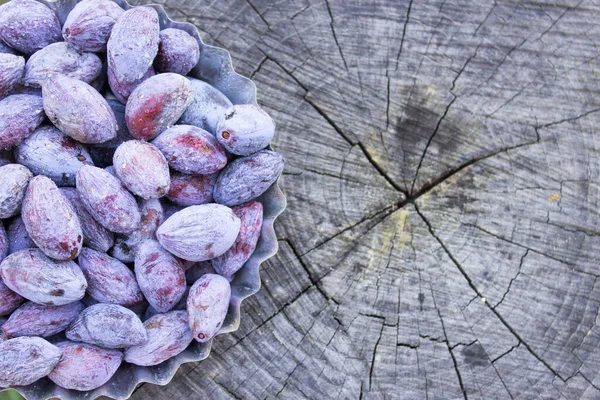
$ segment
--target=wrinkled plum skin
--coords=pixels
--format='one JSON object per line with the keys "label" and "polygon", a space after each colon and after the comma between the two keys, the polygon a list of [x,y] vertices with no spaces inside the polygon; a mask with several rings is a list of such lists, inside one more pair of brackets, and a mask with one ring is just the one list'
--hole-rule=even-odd
{"label": "wrinkled plum skin", "polygon": [[95,250],[106,252],[114,245],[114,234],[96,221],[88,210],[81,201],[79,193],[75,188],[60,188],[61,192],[63,195],[70,203],[79,218],[83,234],[83,244],[86,245]]}
{"label": "wrinkled plum skin", "polygon": [[212,135],[198,127],[187,125],[179,125],[169,128],[151,142],[163,153],[171,168],[184,173],[193,174],[201,174],[206,175],[215,173],[222,169],[227,164],[227,157],[224,150],[218,142]]}
{"label": "wrinkled plum skin", "polygon": [[184,77],[173,73],[164,73],[149,78],[137,86],[130,95],[127,101],[125,115],[126,123],[130,133],[136,139],[152,140],[162,132],[176,123],[187,107],[191,98],[190,82]]}
{"label": "wrinkled plum skin", "polygon": [[100,252],[87,248],[83,248],[78,258],[78,262],[88,283],[87,293],[96,300],[102,303],[108,303],[117,304],[125,306],[132,306],[141,303],[144,299],[133,272],[124,264],[118,260]]}
{"label": "wrinkled plum skin", "polygon": [[157,241],[153,240],[146,240],[138,247],[135,258],[135,272],[139,285],[147,300],[154,308],[160,312],[166,312],[172,309],[177,302],[181,299],[186,288],[185,274],[178,260],[161,247]]}
{"label": "wrinkled plum skin", "polygon": [[20,337],[0,342],[0,387],[17,386],[28,385],[49,374],[54,368],[62,357],[62,350],[43,339],[38,337]]}
{"label": "wrinkled plum skin", "polygon": [[166,160],[161,151],[151,144],[146,142],[136,140],[132,140],[122,143],[116,150],[113,157],[113,164],[116,173],[119,178],[132,193],[145,199],[155,198],[159,198],[167,194],[170,186],[170,179],[169,168]]}
{"label": "wrinkled plum skin", "polygon": [[45,117],[42,98],[38,96],[29,94],[17,94],[6,97],[0,101],[0,148],[5,149],[9,149],[19,144],[27,137],[44,121]]}
{"label": "wrinkled plum skin", "polygon": [[[127,90],[140,83],[151,67],[158,50],[160,28],[157,14],[155,10],[149,7],[135,7],[123,13],[113,28],[107,44],[107,54],[109,77],[109,83],[113,92],[118,95],[119,100],[127,100]],[[134,37],[138,40],[130,40]]]}
{"label": "wrinkled plum skin", "polygon": [[232,107],[231,101],[221,92],[207,83],[197,79],[189,78],[190,82],[190,87],[192,91],[192,99],[188,107],[182,116],[179,122],[181,124],[193,125],[203,129],[215,135],[219,119],[225,112],[228,108]]}
{"label": "wrinkled plum skin", "polygon": [[37,88],[41,87],[44,80],[50,75],[54,73],[59,73],[75,79],[90,83],[99,76],[102,70],[102,63],[100,59],[96,54],[90,53],[81,53],[67,43],[63,42],[58,42],[50,45],[34,53],[29,59],[25,67],[25,75],[23,81],[25,85]]}
{"label": "wrinkled plum skin", "polygon": [[219,120],[217,128],[216,137],[221,145],[233,154],[245,156],[256,152],[266,147],[274,136],[275,130],[275,124],[269,115],[259,107],[253,104],[244,104],[242,105],[235,105],[226,111]]}
{"label": "wrinkled plum skin", "polygon": [[27,167],[17,164],[7,164],[7,165],[0,167],[0,218],[4,219],[16,215],[20,210],[27,186],[33,175]]}
{"label": "wrinkled plum skin", "polygon": [[0,53],[0,98],[1,98],[7,95],[20,83],[24,73],[25,65],[25,60],[23,57],[11,54]]}
{"label": "wrinkled plum skin", "polygon": [[243,266],[255,250],[261,231],[263,219],[263,208],[261,203],[253,201],[232,208],[232,211],[240,218],[241,222],[240,231],[233,246],[226,252],[222,255],[217,257],[212,260],[212,265],[219,274],[229,278]]}
{"label": "wrinkled plum skin", "polygon": [[81,269],[72,261],[57,261],[47,257],[40,249],[27,249],[12,254],[5,258],[0,265],[0,276],[5,285],[23,297],[35,303],[46,305],[64,305],[80,300],[84,297],[87,283]]}
{"label": "wrinkled plum skin", "polygon": [[148,335],[148,341],[144,344],[127,348],[124,353],[124,360],[130,363],[141,366],[151,366],[156,365],[177,355],[187,348],[193,339],[186,311],[173,311],[156,315],[144,322],[144,326]]}
{"label": "wrinkled plum skin", "polygon": [[34,131],[32,135],[27,138],[16,148],[15,157],[17,162],[27,167],[36,175],[40,174],[48,177],[54,181],[58,186],[75,186],[75,174],[84,164],[93,165],[90,155],[82,145],[73,139],[63,134],[57,129],[50,126],[42,126]]}
{"label": "wrinkled plum skin", "polygon": [[108,172],[102,169],[91,166],[84,166],[77,172],[76,181],[76,186],[83,203],[88,210],[100,224],[109,230],[116,233],[130,233],[139,227],[140,223],[141,217],[135,198],[124,188],[119,180]]}
{"label": "wrinkled plum skin", "polygon": [[216,335],[221,327],[228,310],[231,294],[231,288],[227,279],[219,275],[211,274],[206,274],[199,278],[193,285],[188,296],[187,305],[187,310],[191,328],[194,339],[201,343],[205,343]]}
{"label": "wrinkled plum skin", "polygon": [[145,343],[147,339],[147,335],[140,319],[130,310],[117,304],[109,304],[100,303],[91,306],[85,309],[71,325],[66,332],[66,336],[69,340],[78,341],[107,348],[122,348]]}
{"label": "wrinkled plum skin", "polygon": [[29,235],[39,248],[50,257],[59,260],[71,260],[77,257],[82,246],[83,236],[80,221],[69,201],[64,197],[54,182],[42,175],[38,175],[30,180],[22,203],[22,218]]}
{"label": "wrinkled plum skin", "polygon": [[176,172],[171,173],[171,183],[167,198],[174,203],[179,205],[186,206],[206,204],[212,202],[214,186],[217,178],[217,174],[207,175],[189,175]]}
{"label": "wrinkled plum skin", "polygon": [[124,10],[114,2],[110,0],[84,0],[75,5],[67,17],[62,29],[62,34],[66,42],[82,51],[97,52],[105,51],[107,43],[114,25],[124,12]]}
{"label": "wrinkled plum skin", "polygon": [[117,134],[117,125],[115,115],[105,99],[90,85],[82,81],[59,74],[54,74],[45,79],[42,86],[42,94],[44,111],[53,124],[63,133],[82,143],[101,143],[115,138]]}
{"label": "wrinkled plum skin", "polygon": [[213,194],[214,198],[217,203],[229,206],[233,206],[241,204],[256,198],[265,192],[277,179],[283,170],[284,164],[284,160],[282,156],[274,151],[267,150],[263,150],[248,156],[236,159],[225,168],[220,174],[217,180]]}
{"label": "wrinkled plum skin", "polygon": [[0,6],[0,38],[11,47],[29,55],[45,47],[50,44],[62,40],[60,23],[56,15],[51,9],[39,2],[32,0],[12,0]]}
{"label": "wrinkled plum skin", "polygon": [[66,329],[69,325],[81,312],[86,307],[80,302],[75,302],[60,306],[47,306],[38,304],[31,302],[24,304],[14,311],[6,323],[2,325],[2,329],[7,337],[32,336],[36,336],[47,337],[59,333]]}
{"label": "wrinkled plum skin", "polygon": [[203,261],[211,259],[222,254],[232,246],[239,232],[240,226],[240,219],[227,207],[216,204],[207,204],[188,207],[172,215],[157,229],[157,238],[161,245],[167,250],[176,256],[189,261]]}
{"label": "wrinkled plum skin", "polygon": [[88,344],[65,341],[55,345],[64,352],[60,361],[48,376],[51,381],[64,388],[81,391],[86,391],[95,389],[101,386],[105,383],[114,375],[121,363],[123,356],[121,352],[117,350],[111,350]]}
{"label": "wrinkled plum skin", "polygon": [[180,29],[168,28],[160,32],[160,39],[158,53],[154,61],[154,66],[157,72],[171,72],[186,76],[198,62],[200,55],[199,43],[191,36],[186,32]]}

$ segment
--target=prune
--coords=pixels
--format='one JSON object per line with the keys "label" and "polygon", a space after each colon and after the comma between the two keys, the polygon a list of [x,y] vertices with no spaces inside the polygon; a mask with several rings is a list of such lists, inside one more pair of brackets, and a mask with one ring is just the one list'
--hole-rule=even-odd
{"label": "prune", "polygon": [[219,119],[232,105],[231,101],[221,92],[206,82],[193,78],[189,78],[192,92],[192,99],[188,107],[182,116],[179,122],[181,124],[193,125],[203,129],[215,135]]}
{"label": "prune", "polygon": [[275,124],[271,117],[263,110],[259,106],[252,104],[242,104],[231,106],[220,118],[217,127],[216,137],[221,145],[233,154],[245,156],[256,152],[266,147],[274,136],[275,130]]}
{"label": "prune", "polygon": [[106,383],[112,377],[119,367],[123,359],[123,355],[120,351],[105,349],[93,345],[66,341],[55,344],[57,347],[63,351],[63,356],[54,369],[49,373],[48,378],[57,385],[63,388],[72,390],[85,391],[96,389]]}
{"label": "prune", "polygon": [[78,258],[78,262],[88,283],[87,292],[94,299],[102,303],[111,303],[126,306],[130,306],[143,302],[143,297],[135,277],[132,271],[128,267],[118,260],[100,252],[86,248],[83,248]]}
{"label": "prune", "polygon": [[253,201],[232,208],[232,211],[241,219],[241,224],[240,231],[232,247],[220,256],[212,259],[212,265],[219,274],[229,278],[243,266],[255,250],[261,231],[263,219],[263,208],[261,203]]}
{"label": "prune", "polygon": [[267,150],[263,150],[249,156],[243,157],[235,160],[224,169],[220,174],[217,180],[213,194],[214,198],[216,202],[224,205],[231,206],[238,205],[254,199],[264,193],[277,179],[283,170],[284,160],[282,156],[274,151]]}
{"label": "prune", "polygon": [[132,140],[122,143],[116,150],[113,157],[113,165],[117,174],[120,179],[132,193],[146,199],[162,197],[167,194],[170,184],[170,177],[168,164],[160,150],[151,144],[146,142],[136,140]]}
{"label": "prune", "polygon": [[78,191],[73,188],[61,188],[60,190],[63,195],[70,203],[79,218],[83,234],[83,244],[95,250],[106,252],[114,245],[114,234],[96,221],[82,202]]}
{"label": "prune", "polygon": [[7,164],[7,165],[0,167],[0,218],[4,219],[13,216],[19,212],[21,207],[22,201],[29,182],[33,175],[29,169],[24,166],[17,164]]}
{"label": "prune", "polygon": [[163,131],[176,123],[187,107],[191,96],[190,83],[185,77],[172,73],[164,73],[149,78],[137,86],[130,95],[127,101],[125,115],[126,121],[130,134],[137,139],[152,140]]}
{"label": "prune", "polygon": [[138,246],[135,256],[135,274],[139,285],[145,297],[154,308],[160,312],[166,312],[172,309],[175,304],[181,299],[186,287],[185,274],[178,260],[161,247],[157,241],[153,240],[146,240]]}
{"label": "prune", "polygon": [[59,190],[55,183],[45,176],[38,175],[30,180],[23,201],[21,215],[29,236],[46,255],[58,260],[71,260],[77,256],[82,246],[83,235],[79,219],[72,206]]}
{"label": "prune", "polygon": [[56,128],[49,126],[42,126],[34,131],[32,135],[25,139],[15,150],[15,157],[17,162],[27,167],[36,175],[40,174],[48,177],[54,181],[58,186],[75,186],[75,174],[84,164],[93,165],[91,157],[84,147],[79,143],[71,138],[63,134]]}
{"label": "prune", "polygon": [[240,226],[240,219],[234,214],[230,208],[216,204],[207,204],[188,207],[174,214],[163,223],[157,230],[157,238],[161,245],[167,250],[176,256],[191,261],[206,261],[222,254],[232,246],[239,232]]}
{"label": "prune", "polygon": [[218,274],[213,267],[211,261],[203,261],[195,263],[189,268],[185,271],[186,277],[186,281],[191,284],[195,282],[204,275],[209,274]]}
{"label": "prune", "polygon": [[9,246],[8,254],[12,254],[19,251],[31,248],[37,248],[36,244],[31,239],[28,234],[22,219],[20,215],[12,220],[7,231],[8,241]]}
{"label": "prune", "polygon": [[151,7],[135,7],[122,14],[114,26],[107,44],[107,56],[109,76],[109,83],[113,92],[121,100],[127,100],[127,91],[133,90],[134,86],[140,83],[148,72],[158,51],[160,25],[157,12]]}
{"label": "prune", "polygon": [[81,200],[88,210],[101,225],[111,231],[119,233],[128,233],[133,231],[139,227],[141,216],[135,198],[124,188],[119,180],[108,172],[102,169],[95,167],[85,165],[77,172],[76,183],[77,190],[79,191]]}
{"label": "prune", "polygon": [[44,111],[53,124],[65,134],[82,143],[101,143],[117,137],[117,126],[115,116],[107,102],[95,89],[85,82],[59,74],[53,74],[43,82],[42,89]]}
{"label": "prune", "polygon": [[57,261],[47,257],[40,249],[27,249],[12,254],[6,257],[0,265],[0,276],[5,285],[15,292],[35,303],[46,305],[62,305],[77,301],[83,298],[87,285],[85,278],[80,268],[72,261]]}
{"label": "prune", "polygon": [[112,165],[114,152],[119,145],[127,141],[135,139],[129,134],[125,121],[125,106],[117,100],[113,99],[108,99],[107,101],[115,115],[118,127],[117,136],[109,141],[102,143],[91,145],[89,151],[93,161],[96,166],[104,168]]}
{"label": "prune", "polygon": [[38,50],[43,48],[50,44],[61,40],[61,28],[60,23],[55,13],[48,7],[38,1],[30,0],[12,0],[0,6],[0,38],[10,46],[26,54],[31,54]]}
{"label": "prune", "polygon": [[92,53],[88,53],[80,52],[66,42],[58,42],[50,45],[34,53],[29,59],[25,67],[25,75],[23,81],[25,85],[40,88],[44,80],[52,74],[59,73],[75,79],[90,83],[99,76],[102,70],[102,63],[99,57]]}
{"label": "prune", "polygon": [[215,138],[209,133],[197,127],[190,125],[177,125],[168,129],[159,135],[152,143],[163,153],[171,168],[184,173],[193,174],[212,174],[225,167],[227,160],[226,154]]}
{"label": "prune", "polygon": [[200,50],[198,41],[186,32],[179,29],[169,28],[164,30],[160,31],[160,39],[158,53],[154,61],[154,66],[157,72],[171,72],[183,75],[187,75],[194,67],[199,62]]}
{"label": "prune", "polygon": [[23,76],[25,65],[25,59],[20,56],[10,54],[0,53],[0,98],[7,95],[20,83]]}
{"label": "prune", "polygon": [[0,101],[0,148],[7,149],[19,144],[37,128],[45,120],[42,98],[36,95],[24,94],[17,94],[6,97]]}
{"label": "prune", "polygon": [[187,348],[193,339],[189,325],[187,313],[184,311],[173,311],[163,314],[158,314],[143,323],[148,335],[148,341],[144,344],[127,348],[124,353],[124,360],[130,363],[141,366],[151,366],[159,364],[177,355]]}
{"label": "prune", "polygon": [[167,198],[174,203],[184,206],[199,205],[212,202],[213,198],[213,191],[217,176],[216,174],[208,175],[191,175],[175,172],[171,174],[171,184],[167,194]]}
{"label": "prune", "polygon": [[77,301],[69,304],[58,306],[50,306],[42,305],[31,302],[25,303],[14,311],[2,328],[7,337],[34,336],[48,337],[61,332],[66,329],[77,316],[82,312],[85,307],[81,302]]}
{"label": "prune", "polygon": [[154,68],[151,66],[141,78],[134,81],[133,82],[121,81],[117,78],[110,68],[107,71],[107,77],[109,85],[113,94],[122,104],[126,104],[129,97],[136,87],[143,82],[149,78],[156,75]]}
{"label": "prune", "polygon": [[67,17],[62,29],[62,34],[65,40],[75,47],[82,51],[97,52],[106,51],[106,45],[108,41],[114,25],[124,12],[122,8],[113,1],[109,0],[85,0],[76,4]]}
{"label": "prune", "polygon": [[114,246],[111,251],[111,255],[123,262],[134,262],[136,252],[138,245],[147,239],[155,239],[156,231],[158,227],[163,223],[165,219],[162,205],[158,199],[151,199],[142,201],[141,212],[141,221],[140,228],[129,234],[123,235],[118,235]]}
{"label": "prune", "polygon": [[206,274],[199,278],[193,285],[189,293],[187,303],[187,309],[190,325],[194,339],[201,343],[204,343],[213,338],[220,329],[227,314],[231,295],[231,288],[227,279],[219,275],[213,274]]}
{"label": "prune", "polygon": [[70,340],[83,342],[107,348],[122,348],[146,343],[148,337],[141,320],[130,310],[120,305],[99,303],[91,306],[85,309],[71,325],[66,332],[66,337]]}
{"label": "prune", "polygon": [[56,366],[62,356],[62,350],[43,339],[38,337],[20,337],[0,342],[0,387],[17,386],[28,385],[49,374]]}
{"label": "prune", "polygon": [[13,291],[4,284],[2,280],[0,280],[0,316],[8,315],[14,311],[25,299],[21,296]]}

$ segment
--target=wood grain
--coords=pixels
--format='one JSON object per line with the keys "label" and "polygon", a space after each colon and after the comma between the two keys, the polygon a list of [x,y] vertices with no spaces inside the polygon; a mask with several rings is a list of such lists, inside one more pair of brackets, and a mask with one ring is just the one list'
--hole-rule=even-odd
{"label": "wood grain", "polygon": [[352,399],[581,399],[600,399],[600,333],[596,325],[600,303],[600,184],[600,142],[597,131],[600,120],[600,3],[596,1],[326,0],[162,0],[171,17],[196,23],[205,42],[230,49],[237,72],[255,79],[260,104],[276,119],[279,129],[274,145],[287,159],[283,185],[290,206],[277,224],[281,252],[262,267],[262,291],[243,304],[240,331],[216,338],[209,360],[182,368],[168,387],[141,385],[132,398],[214,399],[329,398]]}

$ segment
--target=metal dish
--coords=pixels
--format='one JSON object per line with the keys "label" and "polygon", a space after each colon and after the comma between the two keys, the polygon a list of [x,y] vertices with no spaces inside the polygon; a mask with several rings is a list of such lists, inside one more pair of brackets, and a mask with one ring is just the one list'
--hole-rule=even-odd
{"label": "metal dish", "polygon": [[[60,388],[45,377],[31,385],[13,388],[28,400],[63,399],[63,400],[94,399],[100,396],[106,396],[116,399],[128,399],[138,385],[145,382],[164,386],[170,382],[182,363],[198,362],[208,357],[212,341],[202,344],[194,341],[188,348],[177,356],[154,367],[142,367],[123,363],[111,380],[101,387],[90,392],[82,392]],[[274,220],[285,210],[286,200],[277,183],[258,199],[264,206],[264,220],[261,235],[254,253],[241,270],[236,273],[235,278],[231,283],[232,297],[227,317],[219,334],[232,332],[238,329],[240,322],[240,306],[242,301],[257,292],[261,286],[259,267],[261,263],[276,254],[278,245],[273,226]],[[191,24],[171,21],[161,5],[148,5],[158,12],[161,29],[170,28],[182,29],[197,39],[200,44],[200,61],[189,75],[207,82],[221,91],[235,104],[256,103],[256,87],[252,81],[236,73],[233,69],[229,52],[223,49],[203,44],[195,26]],[[78,0],[62,0],[50,1],[38,0],[55,10],[62,24]],[[113,0],[126,10],[133,7],[123,0]]]}

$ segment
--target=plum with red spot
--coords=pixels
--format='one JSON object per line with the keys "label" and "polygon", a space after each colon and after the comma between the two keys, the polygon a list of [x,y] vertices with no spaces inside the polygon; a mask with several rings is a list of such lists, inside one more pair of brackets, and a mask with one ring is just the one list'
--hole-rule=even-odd
{"label": "plum with red spot", "polygon": [[182,173],[193,174],[212,174],[224,168],[227,163],[227,157],[224,150],[215,138],[211,134],[200,128],[190,125],[176,125],[165,131],[151,142],[163,153],[171,168]]}
{"label": "plum with red spot", "polygon": [[171,201],[176,204],[184,206],[199,205],[212,202],[213,198],[213,191],[217,176],[217,174],[207,175],[192,175],[173,172],[171,175],[171,185],[166,197]]}
{"label": "plum with red spot", "polygon": [[191,98],[190,82],[184,77],[173,73],[164,73],[149,78],[137,86],[130,95],[127,101],[125,115],[127,126],[131,135],[137,139],[152,140],[162,132],[176,123],[187,107]]}

